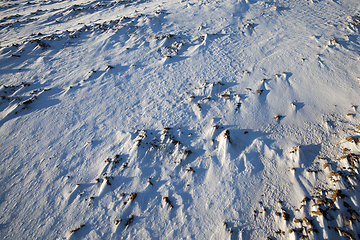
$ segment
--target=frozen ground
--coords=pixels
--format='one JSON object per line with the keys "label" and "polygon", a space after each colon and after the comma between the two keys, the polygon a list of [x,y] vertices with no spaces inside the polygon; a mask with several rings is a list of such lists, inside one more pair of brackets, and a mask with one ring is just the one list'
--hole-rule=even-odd
{"label": "frozen ground", "polygon": [[263,1],[251,0],[85,1],[19,1],[0,1],[0,239],[268,239],[360,239],[359,171],[360,147],[360,67],[360,3],[356,0],[276,0]]}

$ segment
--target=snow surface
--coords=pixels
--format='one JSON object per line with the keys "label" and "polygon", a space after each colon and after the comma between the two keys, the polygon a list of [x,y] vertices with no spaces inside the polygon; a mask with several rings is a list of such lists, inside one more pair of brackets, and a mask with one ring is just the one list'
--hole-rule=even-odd
{"label": "snow surface", "polygon": [[360,239],[359,179],[360,139],[359,115],[360,87],[360,4],[358,0],[173,0],[163,1],[128,0],[78,1],[36,0],[0,1],[0,172],[0,239],[303,239]]}

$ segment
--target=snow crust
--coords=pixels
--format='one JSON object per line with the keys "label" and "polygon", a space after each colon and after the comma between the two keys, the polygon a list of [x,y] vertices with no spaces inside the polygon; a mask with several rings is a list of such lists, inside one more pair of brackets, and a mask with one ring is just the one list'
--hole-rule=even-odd
{"label": "snow crust", "polygon": [[358,0],[167,0],[104,0],[98,1],[17,0],[0,2],[0,239],[318,239],[360,239],[359,183],[360,135],[359,109],[360,91],[360,5]]}

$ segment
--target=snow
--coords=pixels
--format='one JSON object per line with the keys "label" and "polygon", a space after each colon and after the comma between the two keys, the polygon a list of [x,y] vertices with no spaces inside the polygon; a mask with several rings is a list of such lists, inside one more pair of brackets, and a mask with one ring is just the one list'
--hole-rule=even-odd
{"label": "snow", "polygon": [[299,239],[360,239],[358,170],[360,155],[359,99],[360,59],[360,6],[357,0],[274,0],[264,1],[250,0],[146,1],[142,0],[122,1],[17,1],[0,2],[0,170],[0,238],[5,239]]}

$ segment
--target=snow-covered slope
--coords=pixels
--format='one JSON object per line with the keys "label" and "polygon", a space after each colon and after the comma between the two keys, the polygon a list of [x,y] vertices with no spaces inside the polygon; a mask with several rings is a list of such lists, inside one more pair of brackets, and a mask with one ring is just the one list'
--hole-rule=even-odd
{"label": "snow-covered slope", "polygon": [[272,0],[144,1],[80,1],[4,1],[0,3],[0,170],[0,238],[5,239],[299,239],[360,239],[359,181],[360,137],[359,96],[360,65],[360,3],[356,0]]}

